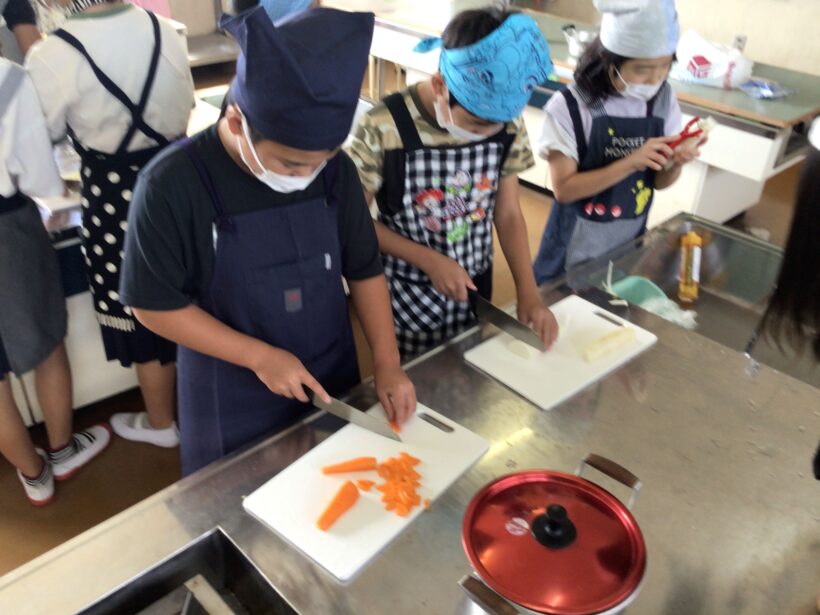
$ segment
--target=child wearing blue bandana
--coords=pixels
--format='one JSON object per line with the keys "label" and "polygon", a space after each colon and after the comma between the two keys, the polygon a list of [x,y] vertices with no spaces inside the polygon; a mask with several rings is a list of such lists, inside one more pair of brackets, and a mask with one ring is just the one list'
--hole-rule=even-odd
{"label": "child wearing blue bandana", "polygon": [[552,71],[547,43],[534,21],[526,15],[490,9],[460,12],[447,26],[441,38],[424,40],[416,49],[423,52],[441,48],[439,72],[426,81],[388,97],[362,118],[348,152],[356,164],[369,203],[374,197],[377,205],[377,234],[390,289],[399,348],[404,357],[418,354],[448,339],[473,321],[468,299],[471,291],[490,299],[492,288],[493,224],[516,283],[518,318],[535,329],[549,347],[558,335],[554,315],[541,303],[529,262],[527,231],[519,203],[517,175],[533,165],[533,157],[521,115],[534,86],[547,80]]}

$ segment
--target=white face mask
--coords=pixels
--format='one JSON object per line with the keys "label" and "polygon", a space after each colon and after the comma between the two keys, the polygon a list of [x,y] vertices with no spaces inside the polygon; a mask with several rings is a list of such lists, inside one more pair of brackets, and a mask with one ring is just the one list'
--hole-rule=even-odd
{"label": "white face mask", "polygon": [[243,114],[242,119],[243,132],[250,151],[256,164],[262,170],[259,172],[255,171],[246,158],[242,148],[240,139],[237,135],[237,144],[241,159],[257,179],[273,190],[280,193],[290,193],[305,190],[318,176],[327,164],[324,160],[309,176],[294,176],[278,174],[266,168],[262,163],[251,140],[249,128],[246,120]]}
{"label": "white face mask", "polygon": [[[447,105],[444,97],[437,96],[434,105],[436,120],[440,127],[445,129],[448,133],[456,139],[473,142],[477,142],[486,139],[489,135],[479,134],[471,132],[457,125],[452,118],[452,109]],[[449,119],[444,117],[444,114],[441,109],[442,106],[446,107],[448,111]]]}
{"label": "white face mask", "polygon": [[658,93],[664,82],[663,80],[655,84],[633,84],[626,81],[621,75],[619,71],[615,69],[617,75],[624,85],[624,89],[622,93],[624,96],[644,101],[649,101]]}

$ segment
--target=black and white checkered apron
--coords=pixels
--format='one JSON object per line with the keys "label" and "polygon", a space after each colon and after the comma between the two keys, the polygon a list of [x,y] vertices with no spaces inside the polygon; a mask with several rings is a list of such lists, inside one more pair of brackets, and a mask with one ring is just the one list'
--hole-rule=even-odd
{"label": "black and white checkered apron", "polygon": [[[397,126],[403,145],[397,164],[385,164],[384,183],[388,190],[379,194],[379,221],[398,234],[447,256],[459,263],[474,280],[491,274],[493,246],[493,217],[495,198],[502,167],[514,136],[504,131],[479,142],[438,147],[424,146],[401,93],[386,97],[385,102]],[[383,258],[386,275],[390,286],[396,334],[402,357],[419,354],[453,336],[474,320],[468,303],[455,301],[436,291],[427,275],[404,260],[385,254]]]}
{"label": "black and white checkered apron", "polygon": [[[155,15],[148,11],[153,27],[155,44],[145,84],[139,101],[135,103],[99,68],[80,41],[64,30],[58,30],[53,34],[69,44],[86,59],[103,87],[125,106],[132,115],[132,124],[114,153],[103,153],[84,146],[69,128],[73,143],[82,160],[83,248],[87,272],[97,318],[100,326],[107,359],[119,361],[123,366],[158,361],[164,364],[175,361],[176,345],[156,335],[141,325],[133,316],[130,309],[120,303],[118,293],[129,207],[138,172],[170,141],[145,122],[143,115],[153,85],[161,49],[161,39],[159,23]],[[135,151],[128,151],[129,145],[138,131],[155,141],[158,145]]]}

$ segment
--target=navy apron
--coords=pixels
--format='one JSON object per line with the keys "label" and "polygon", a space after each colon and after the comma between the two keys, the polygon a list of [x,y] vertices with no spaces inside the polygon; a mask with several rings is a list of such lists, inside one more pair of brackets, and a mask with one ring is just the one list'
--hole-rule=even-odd
{"label": "navy apron", "polygon": [[[403,149],[388,153],[385,163],[383,187],[376,196],[379,207],[378,220],[398,234],[451,258],[464,268],[482,295],[489,300],[492,289],[493,219],[496,193],[504,164],[515,136],[504,130],[475,143],[429,147],[424,145],[401,92],[385,97],[384,102],[394,121],[402,141]],[[383,253],[383,264],[390,289],[397,341],[402,358],[407,358],[421,353],[454,336],[473,322],[474,318],[468,302],[458,302],[437,291],[426,274],[406,261]]]}
{"label": "navy apron", "polygon": [[[64,30],[53,32],[85,58],[102,86],[128,109],[132,118],[131,124],[114,153],[106,153],[85,147],[69,127],[69,134],[82,162],[83,247],[89,286],[94,302],[95,314],[100,327],[107,359],[119,361],[124,367],[156,361],[165,364],[176,360],[176,345],[154,334],[135,319],[130,309],[119,302],[120,271],[123,257],[128,212],[138,172],[169,143],[168,139],[148,125],[143,116],[154,83],[161,50],[161,34],[158,19],[153,13],[147,12],[153,27],[154,45],[147,75],[139,101],[135,103],[102,71],[79,40]],[[138,130],[156,142],[154,146],[135,151],[127,150]]]}
{"label": "navy apron", "polygon": [[[191,139],[182,139],[181,148],[188,155],[210,196],[216,214],[214,226],[215,257],[213,277],[209,289],[198,298],[197,306],[232,328],[295,355],[331,395],[339,396],[359,382],[360,378],[342,278],[336,202],[333,193],[338,159],[330,161],[323,172],[325,197],[228,216],[220,194]],[[178,353],[178,382],[182,467],[184,476],[255,440],[282,429],[304,417],[310,406],[273,394],[252,371],[180,346]]]}
{"label": "navy apron", "polygon": [[[535,278],[539,285],[557,279],[573,268],[598,257],[644,233],[648,214],[654,195],[655,172],[648,169],[634,173],[619,183],[594,196],[571,203],[554,202],[534,265]],[[577,99],[568,88],[559,92],[565,98],[572,121],[579,157],[578,172],[584,172],[601,168],[629,155],[639,148],[650,138],[663,136],[671,88],[666,82],[653,99],[646,103],[646,117],[610,117],[599,100],[588,104],[592,118],[589,142],[585,136]]]}

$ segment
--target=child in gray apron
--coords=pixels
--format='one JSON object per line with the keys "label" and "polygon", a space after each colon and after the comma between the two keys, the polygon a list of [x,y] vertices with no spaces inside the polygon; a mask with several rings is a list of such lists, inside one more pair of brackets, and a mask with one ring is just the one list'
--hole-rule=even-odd
{"label": "child in gray apron", "polygon": [[698,152],[690,150],[672,150],[667,144],[681,129],[680,107],[666,79],[673,60],[678,38],[677,15],[672,0],[653,2],[631,11],[624,5],[600,0],[595,3],[604,13],[600,35],[583,54],[575,73],[575,83],[552,97],[545,108],[545,122],[538,153],[549,161],[555,199],[534,265],[535,276],[539,284],[556,280],[578,265],[601,256],[644,233],[655,190],[671,185],[679,176],[682,165],[695,157]]}
{"label": "child in gray apron", "polygon": [[[0,149],[4,154],[0,167],[0,451],[17,469],[17,474],[31,503],[39,506],[50,502],[54,492],[54,479],[65,481],[106,447],[110,439],[109,431],[102,424],[71,434],[71,377],[63,340],[66,334],[67,318],[58,262],[36,205],[24,193],[43,197],[59,195],[64,189],[51,154],[51,146],[35,90],[21,67],[0,58]],[[21,376],[32,371],[35,375],[36,390],[46,423],[50,450],[35,449],[12,394],[11,375]]]}

